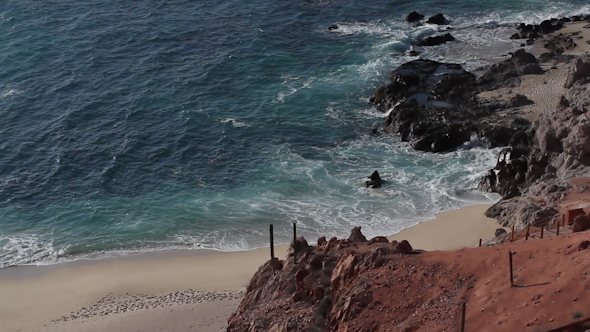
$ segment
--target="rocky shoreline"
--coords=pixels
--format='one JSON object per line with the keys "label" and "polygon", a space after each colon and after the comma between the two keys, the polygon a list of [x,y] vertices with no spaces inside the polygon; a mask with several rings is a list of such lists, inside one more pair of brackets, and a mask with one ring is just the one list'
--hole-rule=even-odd
{"label": "rocky shoreline", "polygon": [[[492,65],[479,75],[466,71],[458,64],[419,59],[403,64],[391,72],[389,84],[379,88],[371,99],[377,108],[386,114],[385,123],[372,129],[373,134],[396,134],[414,148],[421,151],[442,153],[477,142],[490,148],[505,147],[499,154],[497,165],[483,177],[479,186],[481,190],[501,194],[502,200],[489,209],[486,216],[498,219],[503,226],[515,225],[520,229],[529,224],[537,226],[552,224],[561,220],[560,204],[570,192],[580,192],[585,189],[570,182],[572,178],[589,176],[590,170],[590,126],[587,115],[587,106],[590,102],[588,83],[590,75],[590,57],[566,54],[580,43],[588,44],[579,31],[555,33],[575,21],[580,29],[590,29],[589,18],[573,17],[543,21],[540,25],[519,25],[513,39],[527,39],[527,44],[542,43],[536,46],[538,57],[522,49],[511,54],[509,59]],[[535,94],[536,90],[550,90]]]}
{"label": "rocky shoreline", "polygon": [[[406,242],[389,241],[381,236],[368,241],[356,228],[348,239],[318,239],[318,246],[309,246],[303,237],[293,242],[285,260],[272,260],[263,265],[254,276],[236,313],[230,317],[227,331],[428,331],[457,330],[463,302],[467,305],[468,330],[503,331],[586,331],[590,326],[578,298],[589,288],[586,284],[589,263],[583,252],[590,242],[587,238],[590,220],[585,213],[577,217],[567,235],[555,234],[553,225],[562,221],[567,209],[590,207],[590,119],[587,114],[590,103],[590,55],[580,55],[589,50],[590,33],[581,33],[578,29],[590,29],[589,18],[574,17],[544,21],[537,26],[519,25],[513,39],[526,39],[524,44],[536,45],[531,53],[520,49],[503,61],[492,65],[479,75],[464,70],[460,65],[420,59],[403,64],[391,73],[389,84],[378,89],[370,101],[386,115],[384,123],[371,128],[374,135],[397,135],[417,150],[442,154],[477,141],[489,147],[502,147],[496,166],[481,179],[479,189],[500,194],[503,198],[485,213],[505,226],[514,225],[517,231],[530,225],[544,228],[551,239],[527,241],[517,234],[517,242],[503,243],[509,238],[504,230],[485,248],[427,252],[415,250]],[[517,254],[522,265],[514,278],[508,280],[508,269],[503,263],[508,252]],[[408,22],[424,19],[417,12],[407,17]],[[571,31],[560,33],[573,22],[579,25]],[[534,286],[538,288],[514,288],[513,283]]]}

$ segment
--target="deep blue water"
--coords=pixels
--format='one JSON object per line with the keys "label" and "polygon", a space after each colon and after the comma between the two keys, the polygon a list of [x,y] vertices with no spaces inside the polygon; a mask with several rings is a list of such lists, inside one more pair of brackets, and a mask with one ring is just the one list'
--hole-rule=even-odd
{"label": "deep blue water", "polygon": [[[414,151],[393,136],[374,137],[369,134],[372,124],[383,117],[367,101],[377,87],[386,83],[390,71],[410,58],[403,55],[411,43],[447,27],[407,25],[402,18],[413,9],[430,16],[442,11],[451,21],[457,42],[425,50],[422,57],[459,62],[470,70],[519,46],[508,38],[515,22],[537,23],[546,18],[590,12],[584,1],[413,1],[195,1],[22,1],[6,0],[0,3],[0,265],[43,263],[121,253],[172,248],[247,249],[266,245],[268,223],[274,223],[278,240],[287,243],[292,222],[297,222],[300,232],[312,241],[320,235],[345,236],[353,225],[361,225],[366,235],[390,234],[432,217],[435,213],[497,199],[476,191],[477,179],[495,163],[495,151],[477,148],[437,156]],[[390,183],[379,191],[364,188],[363,179],[376,169]],[[333,23],[341,27],[334,32],[325,28]]]}

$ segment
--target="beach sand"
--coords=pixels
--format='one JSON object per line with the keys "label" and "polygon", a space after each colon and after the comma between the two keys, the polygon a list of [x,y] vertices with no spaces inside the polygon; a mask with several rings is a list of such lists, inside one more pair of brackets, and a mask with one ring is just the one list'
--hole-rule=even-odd
{"label": "beach sand", "polygon": [[[206,332],[223,331],[229,316],[237,307],[241,295],[257,268],[270,258],[269,248],[264,248],[250,251],[225,253],[203,250],[177,250],[90,261],[86,260],[47,266],[30,266],[12,267],[0,270],[0,331],[202,331]],[[477,205],[439,214],[435,220],[424,222],[390,237],[398,240],[407,239],[415,249],[436,250],[446,250],[478,246],[480,238],[487,239],[492,238],[498,225],[494,219],[487,218],[482,214],[491,205]],[[275,246],[275,253],[280,258],[285,257],[287,245]],[[307,239],[312,242],[317,239]]]}

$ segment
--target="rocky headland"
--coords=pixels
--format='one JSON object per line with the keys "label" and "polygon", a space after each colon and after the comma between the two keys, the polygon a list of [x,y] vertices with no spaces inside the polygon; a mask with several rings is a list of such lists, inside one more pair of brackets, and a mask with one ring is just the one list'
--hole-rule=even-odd
{"label": "rocky headland", "polygon": [[[255,273],[237,310],[229,319],[227,332],[346,331],[397,331],[401,332],[420,331],[430,332],[447,331],[460,331],[463,316],[462,307],[465,302],[465,331],[586,331],[588,327],[587,293],[590,287],[586,281],[590,272],[587,245],[590,235],[585,232],[532,240],[519,239],[514,242],[479,248],[427,252],[413,249],[407,241],[391,242],[381,236],[367,241],[358,228],[353,230],[349,239],[318,239],[316,246],[310,246],[303,237],[291,244],[285,260],[270,260]],[[509,251],[513,256],[513,279],[511,283],[508,259]]]}

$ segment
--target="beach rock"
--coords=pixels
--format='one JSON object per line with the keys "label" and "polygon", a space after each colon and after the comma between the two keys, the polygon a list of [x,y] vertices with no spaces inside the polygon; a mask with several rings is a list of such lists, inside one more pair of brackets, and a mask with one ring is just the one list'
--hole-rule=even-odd
{"label": "beach rock", "polygon": [[545,41],[544,46],[547,49],[550,56],[548,59],[546,55],[542,55],[542,60],[545,61],[550,59],[554,59],[557,56],[563,54],[566,50],[570,50],[576,47],[576,45],[571,35],[567,34],[560,34],[549,38]]}
{"label": "beach rock", "polygon": [[563,27],[563,23],[561,20],[557,19],[549,19],[551,20],[546,20],[542,21],[539,25],[539,29],[543,34],[547,34],[558,30],[562,28]]}
{"label": "beach rock", "polygon": [[523,39],[519,33],[513,33],[515,34],[511,35],[510,39]]}
{"label": "beach rock", "polygon": [[327,241],[325,236],[321,236],[323,237],[318,238],[317,243],[318,248],[321,248],[325,246],[326,244],[327,246]]}
{"label": "beach rock", "polygon": [[402,241],[397,243],[396,248],[401,253],[405,254],[409,254],[413,252],[413,249],[409,242],[406,240],[402,240]]}
{"label": "beach rock", "polygon": [[378,236],[369,240],[369,244],[382,243],[389,243],[389,241],[386,237],[382,236]]}
{"label": "beach rock", "polygon": [[534,103],[533,101],[529,99],[525,96],[521,94],[516,94],[514,97],[510,98],[509,102],[508,103],[509,107],[519,107],[532,104]]}
{"label": "beach rock", "polygon": [[415,11],[413,11],[407,15],[405,19],[408,22],[413,22],[421,20],[424,18],[424,15],[420,14]]}
{"label": "beach rock", "polygon": [[294,253],[298,253],[298,254],[308,250],[310,247],[308,243],[304,237],[302,236],[301,236],[297,238],[295,242],[291,241],[289,248],[289,255],[293,255]]}
{"label": "beach rock", "polygon": [[431,24],[441,25],[445,24],[446,20],[446,18],[442,15],[444,14],[439,13],[427,19],[426,23]]}
{"label": "beach rock", "polygon": [[515,87],[520,84],[520,80],[519,76],[544,73],[543,69],[539,66],[537,59],[531,54],[522,49],[520,49],[512,54],[511,58],[491,66],[490,69],[479,78],[478,83],[482,90],[494,90],[503,87]]}
{"label": "beach rock", "polygon": [[495,237],[501,237],[507,235],[507,231],[503,228],[500,228],[496,229],[495,233]]}
{"label": "beach rock", "polygon": [[434,46],[442,44],[447,42],[448,41],[452,41],[456,39],[449,33],[448,33],[444,35],[433,36],[435,37],[429,37],[425,39],[418,42],[417,46]]}
{"label": "beach rock", "polygon": [[584,241],[583,241],[579,243],[577,249],[578,247],[578,251],[580,251],[586,249],[590,246],[590,241],[586,240]]}
{"label": "beach rock", "polygon": [[590,229],[590,219],[587,214],[582,214],[575,217],[574,222],[572,228],[572,232],[581,232]]}
{"label": "beach rock", "polygon": [[558,108],[562,109],[566,108],[570,106],[569,102],[566,97],[562,95],[559,100],[558,103]]}
{"label": "beach rock", "polygon": [[368,241],[365,236],[361,233],[361,228],[360,226],[358,227],[354,227],[351,231],[351,233],[348,239],[350,241],[354,243],[355,242],[368,242]]}
{"label": "beach rock", "polygon": [[577,58],[572,61],[571,65],[564,87],[568,89],[572,87],[574,83],[582,79],[590,76],[590,61],[586,62],[579,58]]}

